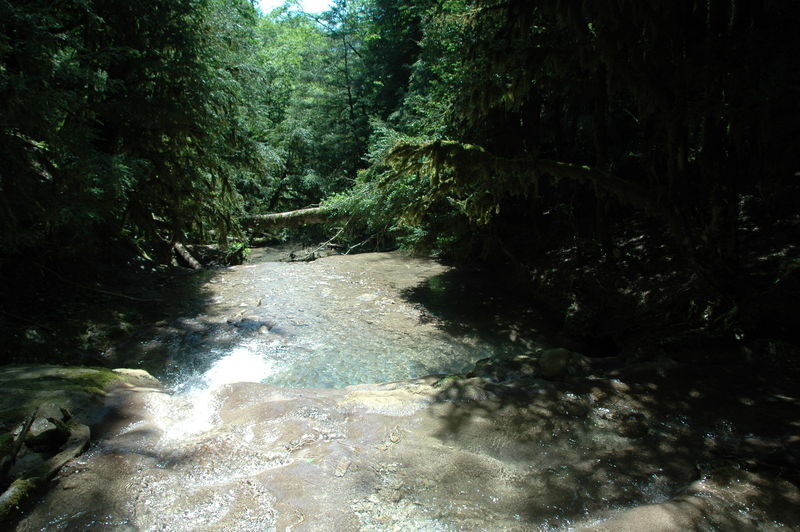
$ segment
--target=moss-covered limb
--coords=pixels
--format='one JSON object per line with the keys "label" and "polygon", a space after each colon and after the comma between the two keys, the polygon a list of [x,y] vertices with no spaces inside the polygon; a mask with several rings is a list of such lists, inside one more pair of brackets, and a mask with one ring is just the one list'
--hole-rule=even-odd
{"label": "moss-covered limb", "polygon": [[658,210],[658,205],[653,194],[643,187],[637,184],[591,167],[544,159],[534,161],[535,168],[540,172],[551,175],[557,178],[565,178],[584,183],[596,185],[617,197],[620,201],[629,205],[653,212]]}
{"label": "moss-covered limb", "polygon": [[528,157],[509,158],[497,156],[481,146],[449,140],[438,139],[424,143],[400,143],[387,152],[383,162],[392,168],[394,176],[415,173],[428,177],[430,181],[430,194],[451,197],[462,206],[463,212],[472,220],[485,225],[498,211],[500,202],[506,197],[526,194],[534,188],[542,176],[568,180],[587,185],[615,197],[620,202],[639,209],[664,222],[670,233],[685,251],[692,250],[691,233],[684,209],[662,202],[658,189],[650,188],[593,167],[552,160]]}
{"label": "moss-covered limb", "polygon": [[62,447],[61,451],[31,471],[25,473],[23,477],[15,480],[0,496],[0,525],[8,524],[29,506],[44,489],[47,481],[51,478],[69,461],[81,454],[89,444],[90,438],[90,430],[88,426],[74,422],[69,427],[70,432],[68,440]]}
{"label": "moss-covered limb", "polygon": [[4,525],[8,524],[16,518],[36,497],[40,492],[44,484],[44,479],[36,477],[30,478],[21,478],[14,481],[0,496],[0,525]]}
{"label": "moss-covered limb", "polygon": [[19,433],[13,441],[11,445],[10,450],[6,457],[4,455],[0,464],[0,486],[5,487],[8,473],[15,461],[25,440],[26,435],[32,425],[38,411],[38,407],[35,407],[24,423]]}
{"label": "moss-covered limb", "polygon": [[686,249],[690,249],[690,243],[686,240],[689,236],[687,222],[676,209],[672,209],[658,201],[658,195],[652,191],[638,184],[591,167],[543,159],[539,159],[532,163],[538,172],[548,174],[558,178],[565,178],[591,185],[603,190],[617,198],[621,202],[642,210],[655,217],[662,219],[667,225],[672,234]]}
{"label": "moss-covered limb", "polygon": [[439,139],[428,143],[418,144],[398,144],[387,154],[386,161],[399,173],[420,172],[431,177],[434,188],[446,184],[449,191],[453,186],[472,184],[477,181],[474,176],[494,177],[494,187],[499,179],[509,180],[508,188],[517,187],[523,192],[527,187],[527,183],[518,179],[532,180],[543,174],[597,186],[616,197],[622,202],[655,214],[668,215],[661,211],[656,194],[638,184],[591,167],[544,159],[498,157],[481,146]]}

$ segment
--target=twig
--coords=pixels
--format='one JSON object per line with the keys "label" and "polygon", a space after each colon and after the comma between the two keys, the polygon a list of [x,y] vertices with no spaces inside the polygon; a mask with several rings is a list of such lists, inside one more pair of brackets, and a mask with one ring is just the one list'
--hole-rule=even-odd
{"label": "twig", "polygon": [[345,255],[349,254],[352,250],[358,247],[362,246],[368,242],[374,237],[371,235],[365,240],[360,243],[354,245],[349,247],[347,251],[346,250]]}
{"label": "twig", "polygon": [[79,288],[110,296],[118,297],[137,302],[162,302],[164,299],[156,298],[139,298],[122,293],[84,285],[81,284],[66,278],[54,270],[48,267],[38,263],[32,263],[36,266],[51,273],[61,281]]}
{"label": "twig", "polygon": [[315,253],[322,250],[327,246],[331,244],[344,230],[347,226],[349,224],[350,220],[348,218],[348,220],[336,234],[331,238],[327,241],[323,243],[311,253]]}
{"label": "twig", "polygon": [[38,410],[38,406],[36,406],[24,424],[20,432],[14,441],[11,453],[5,459],[0,467],[0,484],[1,482],[4,489],[5,487],[8,473],[15,462],[16,458],[19,453],[27,433],[36,417]]}

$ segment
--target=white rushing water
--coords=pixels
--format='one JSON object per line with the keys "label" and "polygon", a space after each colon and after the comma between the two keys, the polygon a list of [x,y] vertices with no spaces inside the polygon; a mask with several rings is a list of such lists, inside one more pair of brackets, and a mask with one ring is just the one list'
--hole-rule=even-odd
{"label": "white rushing water", "polygon": [[208,387],[215,388],[225,384],[240,382],[262,382],[267,380],[278,372],[278,363],[274,360],[265,357],[259,350],[258,341],[248,340],[231,349],[229,353],[216,360],[203,375],[204,384]]}

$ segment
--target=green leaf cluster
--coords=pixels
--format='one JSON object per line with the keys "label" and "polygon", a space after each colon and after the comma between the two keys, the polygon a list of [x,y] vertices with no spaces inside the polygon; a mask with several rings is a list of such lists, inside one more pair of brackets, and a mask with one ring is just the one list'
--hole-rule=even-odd
{"label": "green leaf cluster", "polygon": [[185,239],[226,241],[228,235],[239,232],[233,217],[241,209],[241,200],[232,183],[262,171],[264,149],[254,134],[264,112],[257,95],[265,78],[251,60],[256,51],[253,30],[258,18],[251,3],[238,0],[155,0],[151,2],[118,3],[107,0],[72,0],[56,3],[11,1],[0,2],[0,96],[5,106],[0,118],[0,235],[4,260],[33,254],[53,260],[88,256],[116,241],[134,242],[141,252],[162,259],[171,242]]}
{"label": "green leaf cluster", "polygon": [[[800,71],[794,58],[800,50],[800,41],[791,33],[800,19],[800,9],[786,5],[727,1],[642,2],[590,1],[455,0],[435,2],[412,2],[420,17],[420,47],[392,128],[409,136],[382,152],[376,163],[385,170],[373,174],[378,190],[408,187],[410,176],[417,187],[416,198],[396,215],[414,219],[424,232],[433,227],[423,220],[433,205],[449,205],[449,215],[463,218],[465,223],[450,225],[451,241],[462,242],[460,231],[483,234],[516,254],[537,253],[560,246],[566,238],[593,242],[611,252],[613,226],[641,213],[659,223],[694,270],[725,291],[736,291],[740,261],[740,204],[745,197],[756,197],[784,215],[796,210],[796,184],[798,131],[786,117],[798,117],[797,90]],[[392,134],[375,130],[372,143],[385,144]]]}

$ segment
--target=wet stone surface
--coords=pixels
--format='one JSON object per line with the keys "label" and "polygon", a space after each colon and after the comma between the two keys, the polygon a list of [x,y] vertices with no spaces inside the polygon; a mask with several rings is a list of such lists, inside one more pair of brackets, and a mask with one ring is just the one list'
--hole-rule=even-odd
{"label": "wet stone surface", "polygon": [[385,530],[420,531],[459,530],[792,530],[799,522],[800,494],[795,486],[775,476],[749,472],[732,461],[713,461],[714,454],[697,442],[693,432],[653,405],[641,409],[661,418],[648,419],[650,430],[635,436],[619,431],[625,413],[639,404],[656,398],[599,378],[572,384],[573,390],[543,382],[520,388],[467,378],[445,380],[430,378],[400,383],[356,386],[339,389],[288,389],[257,383],[237,383],[185,394],[170,394],[150,388],[120,388],[109,400],[117,415],[90,451],[64,468],[56,485],[16,530],[27,531],[46,529],[299,531]]}
{"label": "wet stone surface", "polygon": [[[143,374],[106,397],[107,416],[91,449],[64,468],[43,500],[19,524],[16,530],[279,531],[494,531],[601,530],[627,531],[800,530],[800,491],[788,479],[787,461],[800,446],[798,398],[754,379],[742,380],[734,394],[726,384],[733,375],[676,363],[662,363],[664,371],[597,372],[584,358],[571,356],[548,381],[541,375],[541,349],[554,347],[537,328],[534,315],[456,278],[435,262],[389,254],[368,254],[355,257],[331,257],[311,263],[252,263],[192,277],[198,300],[179,300],[173,316],[145,332],[127,351],[133,365],[155,370],[168,387],[162,390]],[[461,375],[421,377],[428,374],[452,372]]]}

